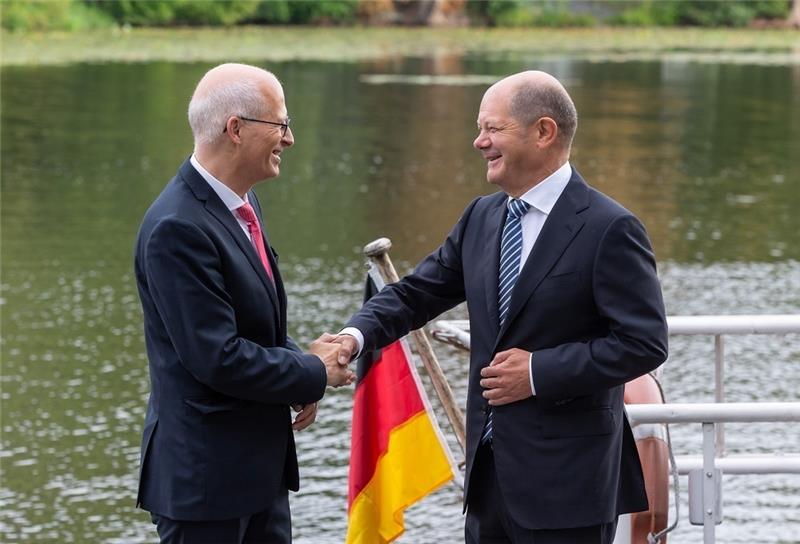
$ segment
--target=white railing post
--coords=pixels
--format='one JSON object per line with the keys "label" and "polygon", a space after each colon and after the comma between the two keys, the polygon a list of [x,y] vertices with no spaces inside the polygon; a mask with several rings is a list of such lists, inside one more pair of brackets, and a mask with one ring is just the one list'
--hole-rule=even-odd
{"label": "white railing post", "polygon": [[[724,360],[724,344],[722,334],[717,334],[714,336],[715,340],[715,400],[718,404],[725,402],[724,382],[725,365]],[[725,450],[724,424],[721,423],[716,426],[716,447],[720,456],[725,456]]]}
{"label": "white railing post", "polygon": [[714,423],[708,423],[704,422],[702,425],[703,437],[703,486],[702,484],[703,496],[702,500],[703,506],[703,526],[704,544],[715,544],[715,511],[717,502],[715,478],[715,460]]}

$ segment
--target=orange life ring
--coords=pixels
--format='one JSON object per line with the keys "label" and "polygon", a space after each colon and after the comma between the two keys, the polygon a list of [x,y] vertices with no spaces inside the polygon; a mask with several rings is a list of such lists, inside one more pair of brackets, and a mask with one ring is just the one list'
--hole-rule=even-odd
{"label": "orange life ring", "polygon": [[[669,452],[666,440],[666,433],[663,424],[641,424],[632,428],[644,474],[646,491],[650,509],[644,512],[631,514],[631,544],[648,544],[648,534],[654,534],[666,528],[668,524],[669,492]],[[649,373],[625,384],[624,399],[625,404],[663,404],[664,400],[655,378]],[[660,544],[666,544],[666,535],[660,538]]]}

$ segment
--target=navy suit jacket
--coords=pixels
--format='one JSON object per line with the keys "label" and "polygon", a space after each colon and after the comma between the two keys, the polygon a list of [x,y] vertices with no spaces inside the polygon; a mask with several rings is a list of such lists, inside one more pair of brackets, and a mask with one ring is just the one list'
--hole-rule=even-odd
{"label": "navy suit jacket", "polygon": [[[268,278],[255,249],[224,203],[187,160],[148,210],[141,225],[135,251],[135,273],[142,306],[151,385],[142,441],[140,480],[137,504],[149,511],[177,520],[216,520],[236,518],[269,508],[281,488],[298,489],[299,479],[289,404],[315,402],[323,396],[326,385],[325,367],[318,357],[304,354],[287,335],[285,294],[274,253],[267,242],[275,283]],[[252,191],[248,197],[260,217],[261,210]]]}
{"label": "navy suit jacket", "polygon": [[510,309],[503,327],[499,328],[497,292],[501,231],[505,220],[507,195],[502,192],[475,199],[468,207],[443,244],[417,266],[413,273],[371,299],[348,323],[364,333],[366,350],[381,347],[466,299],[470,316],[471,348],[467,405],[467,455],[465,508],[471,494],[482,490],[470,488],[470,476],[488,408],[480,386],[480,371],[499,352],[515,347],[532,352],[532,370],[537,396],[493,409],[493,449],[500,489],[514,521],[529,529],[552,529],[588,526],[612,521],[620,513],[645,510],[647,502],[639,459],[623,407],[623,383],[656,368],[667,356],[667,332],[665,314],[653,253],[644,227],[627,209],[590,187],[574,169],[571,179],[549,215],[514,288]]}

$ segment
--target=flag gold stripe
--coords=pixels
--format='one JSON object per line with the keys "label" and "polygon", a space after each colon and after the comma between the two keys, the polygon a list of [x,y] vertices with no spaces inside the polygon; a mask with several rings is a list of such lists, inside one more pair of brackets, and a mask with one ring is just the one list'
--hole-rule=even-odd
{"label": "flag gold stripe", "polygon": [[388,451],[378,460],[373,477],[355,498],[350,507],[346,544],[382,544],[390,542],[399,537],[404,531],[403,512],[407,507],[453,478],[452,469],[427,412],[423,410],[390,432]]}

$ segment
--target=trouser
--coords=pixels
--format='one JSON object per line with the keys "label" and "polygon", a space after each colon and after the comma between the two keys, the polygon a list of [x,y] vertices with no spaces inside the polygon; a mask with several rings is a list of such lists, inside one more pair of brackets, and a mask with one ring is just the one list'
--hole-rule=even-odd
{"label": "trouser", "polygon": [[499,488],[495,467],[494,458],[490,444],[481,444],[477,453],[470,483],[470,493],[465,526],[465,544],[609,544],[613,542],[617,521],[586,527],[562,529],[528,529],[521,526],[512,519]]}
{"label": "trouser", "polygon": [[157,529],[161,544],[291,544],[291,524],[288,492],[284,489],[268,509],[236,519],[209,521],[196,521],[174,520],[151,512],[151,518]]}

